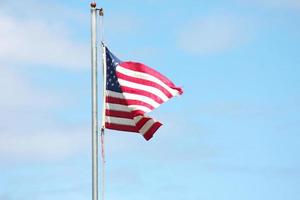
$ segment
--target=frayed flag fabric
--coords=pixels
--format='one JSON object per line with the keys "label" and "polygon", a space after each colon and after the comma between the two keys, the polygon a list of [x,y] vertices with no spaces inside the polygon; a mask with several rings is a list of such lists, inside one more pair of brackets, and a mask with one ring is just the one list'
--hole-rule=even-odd
{"label": "frayed flag fabric", "polygon": [[180,88],[175,86],[169,79],[153,69],[141,63],[135,62],[123,62],[110,52],[108,48],[104,46],[106,58],[106,69],[105,114],[105,128],[123,131],[134,132],[141,134],[146,140],[151,139],[154,134],[162,124],[154,119],[145,115],[147,113],[151,111],[174,96],[181,95],[184,91]]}

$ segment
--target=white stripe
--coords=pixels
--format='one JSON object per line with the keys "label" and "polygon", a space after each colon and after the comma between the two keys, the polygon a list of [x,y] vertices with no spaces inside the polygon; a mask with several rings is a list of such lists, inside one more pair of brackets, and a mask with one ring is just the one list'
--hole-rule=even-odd
{"label": "white stripe", "polygon": [[122,93],[117,92],[109,90],[106,90],[106,96],[109,96],[117,98],[124,99],[124,97]]}
{"label": "white stripe", "polygon": [[166,101],[169,99],[162,91],[154,87],[141,84],[137,83],[136,83],[119,78],[118,80],[120,84],[120,85],[125,86],[136,89],[138,89],[150,92],[159,97],[165,102]]}
{"label": "white stripe", "polygon": [[138,100],[143,102],[149,104],[155,108],[157,108],[160,104],[155,101],[152,99],[146,96],[135,94],[127,93],[123,93],[126,99],[133,100]]}
{"label": "white stripe", "polygon": [[132,119],[122,118],[116,117],[106,116],[105,118],[105,122],[116,124],[125,125],[135,126],[135,124],[133,120]]}
{"label": "white stripe", "polygon": [[[151,111],[151,109],[145,106],[137,105],[128,105],[130,106],[125,105],[110,103],[106,103],[106,108],[110,110],[124,111],[129,112],[135,110],[140,110],[147,113]],[[127,97],[132,97],[127,99],[136,99],[147,103],[151,105],[156,108],[157,106],[161,105],[156,102],[149,98],[149,100],[151,100],[151,103],[146,101],[141,98],[145,96],[137,95],[135,95],[127,93],[123,93],[129,96]],[[118,92],[110,91],[111,90],[106,90],[106,95],[112,97],[120,98],[121,99],[125,99],[124,95]],[[139,96],[141,97],[138,97]]]}
{"label": "white stripe", "polygon": [[[106,108],[111,109],[109,110],[124,111],[129,112],[133,110],[140,110],[144,112],[149,112],[152,110],[147,107],[140,105],[128,105],[130,106],[117,104],[110,103],[106,103]],[[108,90],[107,89],[106,94],[107,96],[119,98],[121,99],[125,99],[124,95],[120,93]],[[149,103],[151,105],[155,107],[156,105],[155,106]],[[156,102],[155,102],[156,104],[158,103]],[[128,92],[127,94],[129,94]],[[147,101],[146,103],[148,103]]]}
{"label": "white stripe", "polygon": [[106,95],[112,97],[123,99],[137,100],[147,103],[156,108],[160,105],[160,104],[155,101],[152,99],[146,96],[136,94],[126,93],[125,92],[121,94],[121,93],[116,92],[107,90]]}
{"label": "white stripe", "polygon": [[118,111],[123,111],[128,112],[132,111],[127,107],[129,106],[123,105],[110,103],[106,103],[106,109]]}
{"label": "white stripe", "polygon": [[144,125],[139,131],[141,133],[142,133],[143,136],[151,127],[155,122],[153,119],[151,119],[147,121]]}
{"label": "white stripe", "polygon": [[154,82],[160,85],[166,89],[168,91],[174,96],[178,95],[179,93],[178,91],[171,88],[166,84],[159,79],[154,76],[151,75],[146,73],[134,71],[134,70],[127,69],[119,65],[116,67],[116,71],[128,76],[130,76],[136,78],[147,80]]}
{"label": "white stripe", "polygon": [[140,110],[144,112],[149,112],[152,110],[147,107],[139,105],[132,105],[128,106],[119,104],[107,103],[106,104],[106,109],[110,110],[119,111],[123,111],[128,112],[136,110]]}
{"label": "white stripe", "polygon": [[132,109],[133,110],[140,110],[144,112],[149,112],[152,110],[147,107],[139,105],[129,105],[128,107]]}
{"label": "white stripe", "polygon": [[143,117],[144,116],[139,116],[141,115],[134,117],[134,119],[132,119],[136,122],[134,123],[138,123]]}

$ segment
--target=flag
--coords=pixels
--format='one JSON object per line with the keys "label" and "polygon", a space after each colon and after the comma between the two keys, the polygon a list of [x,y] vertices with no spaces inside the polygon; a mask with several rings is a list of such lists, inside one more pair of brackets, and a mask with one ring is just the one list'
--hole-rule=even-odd
{"label": "flag", "polygon": [[123,131],[134,132],[141,134],[146,140],[149,140],[162,124],[154,119],[145,115],[147,113],[158,107],[161,104],[173,97],[182,94],[182,89],[176,86],[167,78],[155,70],[141,63],[135,62],[123,62],[110,52],[108,48],[105,46],[106,58],[106,84],[105,119],[105,128]]}

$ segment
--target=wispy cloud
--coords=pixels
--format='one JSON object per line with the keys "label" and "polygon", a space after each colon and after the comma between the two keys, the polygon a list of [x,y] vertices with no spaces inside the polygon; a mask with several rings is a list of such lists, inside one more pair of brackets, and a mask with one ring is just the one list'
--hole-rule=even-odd
{"label": "wispy cloud", "polygon": [[31,0],[24,2],[6,1],[0,2],[0,24],[1,28],[0,33],[0,41],[1,45],[0,54],[0,63],[16,64],[20,67],[27,66],[49,66],[58,68],[75,69],[84,69],[89,67],[89,43],[86,41],[82,41],[76,40],[76,34],[77,32],[72,24],[79,24],[75,27],[83,27],[82,22],[84,18],[83,14],[79,11],[75,9],[71,10],[66,8],[62,5],[57,4],[55,1],[51,2],[47,2],[42,4],[35,0]]}
{"label": "wispy cloud", "polygon": [[9,195],[4,194],[0,194],[0,199],[3,200],[10,200],[13,199],[8,196]]}
{"label": "wispy cloud", "polygon": [[289,9],[296,10],[300,9],[300,1],[298,0],[234,0],[243,3],[245,3],[257,6],[268,8],[287,9],[285,8]]}
{"label": "wispy cloud", "polygon": [[[47,160],[47,161],[63,159],[75,155],[79,152],[87,145],[86,128],[71,127],[67,128],[59,126],[63,124],[52,114],[67,102],[70,106],[69,96],[73,94],[64,95],[60,92],[39,89],[37,84],[31,80],[19,69],[25,67],[51,67],[65,69],[69,70],[88,69],[89,65],[89,52],[88,47],[89,43],[85,43],[76,39],[75,29],[69,25],[75,21],[80,25],[80,21],[82,17],[81,13],[76,10],[72,13],[60,5],[53,2],[42,4],[35,0],[30,0],[25,2],[5,1],[0,1],[0,42],[1,46],[0,53],[0,89],[1,93],[0,100],[0,107],[1,111],[0,120],[0,160],[10,161]],[[59,19],[64,19],[63,23]],[[83,127],[83,124],[77,126]]]}
{"label": "wispy cloud", "polygon": [[246,22],[237,17],[225,14],[223,15],[219,14],[217,15],[211,15],[204,18],[191,20],[183,26],[178,38],[178,43],[181,48],[190,53],[198,55],[205,55],[209,54],[220,53],[228,51],[241,45],[248,41],[251,36],[251,28],[248,22]]}
{"label": "wispy cloud", "polygon": [[34,109],[32,110],[50,109],[63,103],[63,97],[58,94],[53,94],[48,91],[41,91],[35,88],[31,82],[23,75],[15,69],[11,67],[7,67],[4,65],[0,67],[1,71],[0,78],[0,86],[1,92],[0,103],[0,107],[2,111],[2,115],[4,110],[9,110],[13,109],[16,110],[21,108]]}
{"label": "wispy cloud", "polygon": [[55,160],[65,158],[73,155],[82,150],[87,144],[87,139],[86,135],[87,131],[80,128],[78,129],[74,127],[64,128],[60,127],[52,115],[52,111],[59,108],[63,105],[67,98],[66,96],[48,91],[41,91],[36,88],[21,74],[11,68],[5,67],[1,67],[0,82],[1,97],[0,98],[0,107],[1,111],[0,120],[0,158],[11,161],[18,160],[29,160],[34,159],[41,160]]}
{"label": "wispy cloud", "polygon": [[218,171],[234,173],[244,173],[249,174],[266,177],[267,178],[281,178],[298,177],[300,176],[300,172],[299,168],[295,167],[274,166],[265,166],[249,165],[230,164],[210,163],[206,163],[204,167],[205,168],[206,168],[210,171]]}
{"label": "wispy cloud", "polygon": [[[55,1],[47,2],[42,4],[36,0],[31,0],[24,2],[17,2],[11,1],[0,2],[0,41],[1,45],[0,54],[0,63],[16,64],[19,66],[33,66],[62,68],[71,70],[84,69],[88,69],[90,64],[90,47],[89,36],[90,26],[89,22],[90,18],[88,10],[84,10],[76,8],[71,9],[60,4]],[[105,20],[104,24],[106,35],[116,41],[125,39],[119,35],[133,36],[135,37],[139,30],[142,21],[135,16],[129,14],[125,12],[114,16],[108,16]],[[82,35],[82,31],[77,31],[81,28],[87,31]],[[88,9],[89,2],[85,1]]]}
{"label": "wispy cloud", "polygon": [[32,132],[23,131],[18,133],[14,132],[9,132],[1,133],[0,138],[0,158],[4,159],[8,159],[11,161],[17,160],[21,161],[32,160],[39,160],[48,161],[64,159],[77,154],[81,152],[86,152],[83,149],[89,145],[87,134],[87,130],[71,128],[69,129],[57,129],[47,130],[48,126],[47,128],[39,130],[31,130]]}
{"label": "wispy cloud", "polygon": [[60,25],[50,24],[46,24],[40,21],[38,21],[27,19],[22,20],[14,18],[10,16],[6,16],[0,15],[0,24],[1,28],[0,33],[0,41],[1,45],[0,54],[0,61],[12,64],[19,64],[19,66],[27,66],[31,64],[40,65],[46,65],[50,66],[75,69],[82,68],[87,68],[89,63],[88,56],[88,46],[72,40],[70,35],[67,29]]}

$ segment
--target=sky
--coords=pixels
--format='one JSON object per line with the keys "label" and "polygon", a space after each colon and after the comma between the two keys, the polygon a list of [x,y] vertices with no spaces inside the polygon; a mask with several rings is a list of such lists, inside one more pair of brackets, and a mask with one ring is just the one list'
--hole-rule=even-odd
{"label": "sky", "polygon": [[[104,7],[104,38],[110,50],[122,60],[129,60],[142,62],[158,70],[184,89],[184,94],[167,102],[149,115],[165,124],[148,143],[137,134],[113,131],[106,131],[106,200],[159,200],[163,199],[186,200],[300,200],[300,64],[300,4],[298,0],[237,0],[219,1],[189,0],[183,1],[157,0],[97,1],[99,7]],[[0,200],[63,200],[67,199],[78,200],[91,199],[91,144],[90,9],[88,0],[47,0],[41,1],[33,0],[19,1],[0,0],[0,111]]]}

